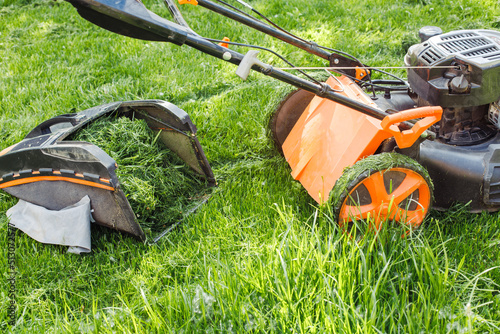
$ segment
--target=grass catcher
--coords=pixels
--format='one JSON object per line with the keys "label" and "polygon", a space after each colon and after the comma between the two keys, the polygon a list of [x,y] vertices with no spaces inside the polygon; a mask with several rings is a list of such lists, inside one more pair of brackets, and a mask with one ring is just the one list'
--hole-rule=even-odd
{"label": "grass catcher", "polygon": [[125,195],[115,172],[117,165],[114,159],[97,146],[91,143],[65,140],[90,123],[105,116],[126,117],[133,119],[143,119],[149,127],[156,132],[160,141],[183,160],[195,173],[207,180],[208,185],[215,185],[214,176],[196,135],[196,128],[186,113],[171,103],[157,100],[144,100],[146,101],[116,102],[99,106],[76,113],[57,116],[42,123],[35,128],[20,142],[0,152],[0,188],[10,194],[23,200],[51,210],[60,210],[79,201],[86,195],[90,198],[93,217],[98,224],[129,234],[143,241],[145,236]]}
{"label": "grass catcher", "polygon": [[[329,79],[324,83],[305,73],[309,68],[295,67],[283,57],[270,50],[261,47],[202,37],[189,27],[172,0],[164,0],[177,23],[172,22],[149,11],[141,2],[134,0],[68,0],[85,19],[113,32],[138,39],[167,42],[188,46],[238,66],[236,74],[245,80],[251,69],[299,88],[287,97],[276,111],[270,124],[273,138],[291,167],[293,177],[301,183],[315,201],[332,205],[340,225],[364,218],[377,226],[387,220],[396,220],[415,228],[421,224],[435,199],[434,207],[444,210],[455,202],[470,203],[470,211],[497,211],[500,207],[500,90],[500,32],[488,30],[463,30],[446,33],[435,27],[426,27],[420,30],[421,43],[411,46],[404,60],[409,76],[404,80],[379,68],[368,66],[349,54],[305,40],[279,27],[243,0],[236,1],[246,8],[240,9],[223,1],[195,0],[179,0],[180,4],[196,5],[225,16],[322,58],[329,66],[319,69],[328,71]],[[230,48],[234,45],[269,51],[287,63],[288,68],[276,68],[259,60],[255,49],[242,54]],[[289,71],[300,71],[301,76],[293,75]],[[94,184],[110,187],[99,180]]]}

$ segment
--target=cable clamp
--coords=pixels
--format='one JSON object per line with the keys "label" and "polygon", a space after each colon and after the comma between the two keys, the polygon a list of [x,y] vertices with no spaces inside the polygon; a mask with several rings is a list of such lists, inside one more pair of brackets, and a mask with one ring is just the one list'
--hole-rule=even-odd
{"label": "cable clamp", "polygon": [[320,96],[321,97],[325,97],[327,92],[331,89],[329,85],[323,82],[319,82],[320,86],[321,87],[316,95]]}
{"label": "cable clamp", "polygon": [[263,68],[262,73],[266,75],[268,75],[272,73],[273,71],[273,66],[269,65],[268,66],[268,67]]}

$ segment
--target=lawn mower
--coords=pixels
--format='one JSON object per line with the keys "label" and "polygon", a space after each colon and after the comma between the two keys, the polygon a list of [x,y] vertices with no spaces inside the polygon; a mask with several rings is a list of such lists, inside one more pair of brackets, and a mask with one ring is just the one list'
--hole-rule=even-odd
{"label": "lawn mower", "polygon": [[[242,0],[236,0],[247,12],[220,0],[179,0],[180,4],[199,6],[272,36],[323,59],[328,63],[329,78],[324,82],[316,79],[271,50],[239,43],[202,37],[191,29],[172,0],[164,0],[176,22],[170,21],[150,11],[139,0],[68,0],[83,18],[103,28],[122,35],[140,39],[185,45],[238,66],[235,73],[245,81],[252,70],[297,87],[281,103],[271,118],[270,127],[273,139],[291,167],[294,179],[298,180],[317,203],[331,205],[334,209],[336,220],[342,225],[361,219],[369,220],[378,228],[385,220],[395,220],[414,228],[420,226],[432,205],[437,209],[446,209],[456,202],[468,204],[470,211],[497,211],[500,207],[500,92],[497,88],[500,80],[500,32],[488,30],[463,30],[444,33],[437,27],[424,27],[419,32],[421,42],[410,47],[404,59],[408,74],[407,81],[363,63],[349,54],[305,40],[284,30]],[[286,62],[290,68],[276,68],[258,59],[259,50],[270,51]],[[233,46],[252,48],[245,55],[233,50]],[[392,79],[373,79],[375,72],[380,72]],[[22,185],[15,196],[23,197]],[[263,20],[250,15],[247,10],[259,15]],[[300,72],[297,76],[290,73],[289,69]],[[13,175],[22,174],[16,170]]]}

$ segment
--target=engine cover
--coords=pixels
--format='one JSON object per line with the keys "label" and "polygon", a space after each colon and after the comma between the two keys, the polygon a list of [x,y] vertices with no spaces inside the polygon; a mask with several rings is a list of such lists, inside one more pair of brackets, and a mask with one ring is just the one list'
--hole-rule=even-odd
{"label": "engine cover", "polygon": [[[410,47],[405,58],[405,66],[422,68],[408,68],[408,81],[411,88],[426,104],[447,107],[471,107],[485,105],[498,101],[500,97],[500,49],[500,32],[489,30],[460,30],[434,36],[423,42]],[[454,68],[444,68],[440,66],[454,66]]]}

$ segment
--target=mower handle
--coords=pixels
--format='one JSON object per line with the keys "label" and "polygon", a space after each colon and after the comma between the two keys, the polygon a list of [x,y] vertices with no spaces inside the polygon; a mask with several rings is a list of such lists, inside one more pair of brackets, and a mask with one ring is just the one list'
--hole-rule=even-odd
{"label": "mower handle", "polygon": [[94,24],[112,32],[129,37],[145,40],[169,42],[179,45],[184,45],[187,35],[191,33],[190,29],[170,21],[150,11],[138,0],[65,0],[72,4],[77,10],[80,16]]}
{"label": "mower handle", "polygon": [[179,4],[187,4],[198,5],[216,13],[224,16],[241,23],[249,27],[281,40],[287,43],[327,60],[331,59],[331,53],[321,48],[314,42],[307,41],[278,29],[252,17],[253,16],[244,15],[208,0],[183,0],[179,0]]}
{"label": "mower handle", "polygon": [[[195,33],[191,32],[189,28],[177,24],[159,16],[150,11],[138,0],[67,0],[75,7],[80,15],[87,20],[107,30],[126,36],[146,40],[170,42],[180,46],[185,44],[200,51],[238,66],[244,60],[244,55],[235,51],[213,43]],[[276,79],[346,106],[382,121],[389,114],[379,109],[365,104],[335,92],[328,85],[309,81],[281,70],[274,69],[271,65],[256,62],[249,67],[255,71],[265,74]],[[412,127],[406,121],[400,124],[406,128]]]}

